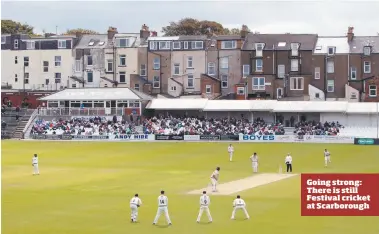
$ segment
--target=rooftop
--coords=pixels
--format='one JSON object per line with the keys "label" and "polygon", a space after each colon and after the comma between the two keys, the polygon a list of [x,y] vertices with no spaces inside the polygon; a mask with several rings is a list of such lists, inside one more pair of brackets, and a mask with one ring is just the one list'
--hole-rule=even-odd
{"label": "rooftop", "polygon": [[331,47],[335,47],[335,53],[338,54],[348,54],[350,51],[350,49],[347,37],[318,37],[316,45],[314,51],[315,54],[328,54],[328,48]]}

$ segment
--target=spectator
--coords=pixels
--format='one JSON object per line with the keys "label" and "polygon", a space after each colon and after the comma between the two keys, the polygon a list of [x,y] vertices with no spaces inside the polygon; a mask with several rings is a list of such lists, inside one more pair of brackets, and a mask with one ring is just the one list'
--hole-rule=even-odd
{"label": "spectator", "polygon": [[334,136],[339,134],[339,129],[344,127],[337,121],[336,123],[334,122],[328,123],[330,122],[325,122],[323,125],[321,122],[311,121],[301,121],[295,125],[295,129],[294,133],[298,135],[330,135]]}

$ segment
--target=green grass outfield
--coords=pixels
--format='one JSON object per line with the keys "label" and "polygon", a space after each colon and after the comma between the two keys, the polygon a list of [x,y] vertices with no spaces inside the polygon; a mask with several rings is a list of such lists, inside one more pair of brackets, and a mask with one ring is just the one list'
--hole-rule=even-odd
{"label": "green grass outfield", "polygon": [[[379,217],[300,217],[300,176],[295,177],[241,192],[240,195],[245,199],[251,220],[244,220],[241,212],[235,221],[230,220],[234,196],[212,196],[210,209],[214,222],[210,224],[197,224],[196,219],[199,207],[199,195],[184,195],[188,191],[204,187],[208,184],[210,175],[216,166],[221,166],[220,183],[246,177],[252,174],[249,157],[254,151],[260,155],[260,172],[277,172],[279,163],[283,163],[285,155],[289,152],[293,155],[294,165],[294,173],[309,172],[327,173],[325,172],[379,172],[379,147],[335,144],[317,144],[235,143],[235,157],[232,163],[228,162],[227,143],[140,143],[78,142],[2,141],[2,234],[151,234],[155,233],[178,234],[228,234],[232,233],[283,234],[379,234]],[[165,190],[169,200],[169,212],[174,226],[163,226],[165,219],[161,217],[161,226],[151,226],[157,209],[157,197],[161,189]],[[139,193],[144,205],[139,209],[139,223],[130,223],[129,202],[134,193]],[[31,160],[33,153],[38,153],[41,176],[32,176]],[[332,166],[324,169],[323,151],[326,146],[332,155]]]}

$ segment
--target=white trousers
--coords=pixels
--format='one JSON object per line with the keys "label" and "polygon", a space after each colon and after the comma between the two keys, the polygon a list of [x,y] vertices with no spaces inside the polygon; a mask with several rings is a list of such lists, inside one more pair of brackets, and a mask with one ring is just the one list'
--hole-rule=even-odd
{"label": "white trousers", "polygon": [[198,221],[199,223],[203,213],[204,211],[207,215],[209,221],[210,221],[211,223],[212,219],[209,208],[208,206],[201,206],[199,212],[197,219],[197,223]]}
{"label": "white trousers", "polygon": [[235,152],[229,152],[229,158],[231,162],[233,158],[233,153]]}
{"label": "white trousers", "polygon": [[325,159],[325,164],[327,167],[328,163],[332,163],[331,162],[330,156],[326,156]]}
{"label": "white trousers", "polygon": [[130,204],[131,212],[131,219],[135,222],[137,221],[138,215],[138,209],[137,205],[133,204]]}
{"label": "white trousers", "polygon": [[234,219],[235,218],[235,214],[237,210],[240,210],[244,211],[245,216],[247,217],[245,218],[249,218],[249,215],[247,211],[245,206],[235,206],[233,210],[231,219]]}
{"label": "white trousers", "polygon": [[216,179],[212,178],[211,177],[212,191],[216,192],[214,191],[217,191],[217,187],[218,181]]}
{"label": "white trousers", "polygon": [[39,174],[39,169],[38,164],[33,164],[33,174]]}
{"label": "white trousers", "polygon": [[254,172],[258,172],[258,162],[252,162],[253,173]]}
{"label": "white trousers", "polygon": [[153,223],[156,224],[158,221],[159,217],[163,214],[165,215],[166,220],[170,225],[171,221],[168,213],[168,208],[166,207],[158,207],[157,213],[156,215]]}

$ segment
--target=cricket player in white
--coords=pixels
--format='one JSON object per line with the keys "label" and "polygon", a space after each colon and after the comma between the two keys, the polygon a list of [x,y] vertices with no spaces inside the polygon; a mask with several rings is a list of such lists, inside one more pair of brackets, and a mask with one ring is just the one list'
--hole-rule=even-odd
{"label": "cricket player in white", "polygon": [[168,212],[168,200],[167,196],[164,195],[165,192],[162,189],[161,194],[158,198],[158,208],[156,216],[154,220],[153,225],[156,225],[160,216],[161,216],[163,212],[169,225],[172,225]]}
{"label": "cricket player in white", "polygon": [[220,167],[217,167],[215,171],[212,173],[211,177],[212,191],[215,192],[217,191],[217,187],[219,176]]}
{"label": "cricket player in white", "polygon": [[325,148],[324,155],[325,163],[325,167],[329,166],[328,165],[328,163],[331,163],[330,152],[326,149]]}
{"label": "cricket player in white", "polygon": [[246,209],[246,204],[243,199],[241,199],[240,195],[237,195],[237,197],[233,202],[233,208],[234,206],[231,219],[234,220],[235,218],[235,214],[237,210],[243,210],[247,220],[248,219],[250,218],[248,213]]}
{"label": "cricket player in white", "polygon": [[199,223],[203,213],[205,210],[205,212],[207,215],[210,223],[212,222],[212,218],[209,210],[210,200],[209,196],[206,193],[206,191],[203,191],[203,195],[200,198],[200,208],[199,213],[197,218],[197,222]]}
{"label": "cricket player in white", "polygon": [[134,194],[136,195],[130,200],[131,216],[131,222],[137,222],[138,212],[138,208],[142,205],[142,201],[141,200],[138,196],[138,194]]}
{"label": "cricket player in white", "polygon": [[234,148],[231,143],[228,147],[229,158],[231,162],[232,161],[234,152]]}
{"label": "cricket player in white", "polygon": [[254,153],[250,158],[252,162],[252,164],[253,172],[256,173],[258,172],[258,157],[256,153]]}
{"label": "cricket player in white", "polygon": [[292,156],[290,154],[289,152],[285,158],[286,169],[287,173],[292,172]]}
{"label": "cricket player in white", "polygon": [[37,175],[41,174],[39,172],[38,162],[38,158],[37,154],[34,154],[34,157],[32,158],[33,174],[33,175]]}

